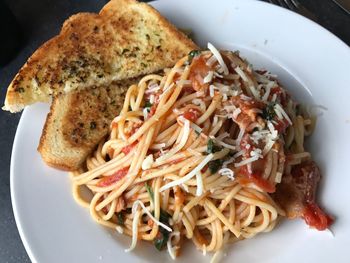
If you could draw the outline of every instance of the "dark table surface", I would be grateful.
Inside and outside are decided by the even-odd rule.
[[[1,74],[0,81],[1,92],[0,105],[4,102],[7,87],[11,80],[30,55],[38,46],[57,33],[65,19],[75,13],[85,11],[96,12],[108,1],[104,0],[30,0],[0,0],[5,1],[16,17],[22,29],[23,37],[23,43],[16,56],[5,66],[0,69]],[[20,239],[13,215],[10,196],[10,163],[12,146],[17,125],[20,118],[20,114],[11,114],[6,112],[0,111],[0,123],[1,127],[0,140],[0,205],[1,209],[0,216],[0,262],[30,262]],[[299,0],[309,11],[315,14],[317,22],[332,32],[350,46],[350,17],[331,0]]]

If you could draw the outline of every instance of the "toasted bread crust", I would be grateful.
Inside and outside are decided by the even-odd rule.
[[[123,104],[124,96],[127,90],[131,84],[136,83],[139,79],[133,79],[126,81],[120,81],[108,86],[96,87],[92,87],[79,91],[73,91],[68,94],[60,95],[54,98],[42,132],[38,149],[44,161],[51,166],[63,170],[74,170],[78,169],[100,141],[105,137],[109,130],[110,123],[119,112]]]
[[[74,15],[65,22],[59,35],[53,38],[41,46],[28,60],[15,77],[8,88],[4,109],[13,112],[17,112],[27,105],[39,101],[45,102],[50,100],[51,96],[77,89],[83,89],[92,85],[106,85],[115,80],[131,78],[141,74],[150,73],[173,65],[181,56],[198,47],[149,5],[132,0],[112,0],[103,8],[99,14],[85,13]]]

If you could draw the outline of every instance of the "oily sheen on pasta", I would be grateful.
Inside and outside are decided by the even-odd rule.
[[[74,196],[78,203],[89,208],[92,218],[98,223],[132,237],[129,251],[136,247],[138,240],[151,241],[159,250],[166,248],[173,259],[178,256],[185,239],[191,240],[197,248],[205,253],[221,251],[227,243],[253,237],[258,233],[271,231],[283,215],[290,218],[301,217],[312,227],[324,231],[333,221],[315,202],[316,187],[320,177],[320,173],[310,154],[304,148],[304,138],[312,133],[315,125],[315,118],[294,101],[273,75],[266,71],[255,71],[237,52],[219,51],[209,43],[206,51],[194,51],[177,62],[173,68],[164,70],[162,74],[147,75],[136,85],[132,85],[127,92],[122,110],[111,123],[109,136],[99,144],[98,149],[85,161],[87,166],[71,174]],[[83,187],[91,193],[91,198],[82,197]]]

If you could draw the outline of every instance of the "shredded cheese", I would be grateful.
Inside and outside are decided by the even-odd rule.
[[[155,98],[154,94],[151,94],[149,100],[150,103],[153,104],[155,100]]]
[[[233,165],[236,167],[238,167],[246,165],[255,161],[259,159],[259,156],[255,156],[251,157],[241,161],[242,162],[236,163]]]
[[[219,51],[210,43],[208,43],[208,49],[212,52],[213,56],[215,56],[220,65],[223,70],[224,75],[228,75],[229,73],[229,71]]]
[[[232,169],[227,168],[223,168],[218,171],[218,172],[220,175],[227,176],[229,179],[234,180],[234,171],[230,170]]]
[[[274,181],[277,183],[281,183],[282,175],[284,175],[280,172],[278,172],[277,171],[276,176]]]
[[[274,107],[276,114],[278,113],[276,112],[280,112],[283,117],[287,120],[290,125],[292,125],[292,121],[291,120],[287,114],[281,106],[281,105],[277,103]]]
[[[151,168],[154,162],[153,158],[153,154],[148,155],[143,161],[142,164],[142,170],[147,170]]]
[[[143,114],[144,120],[146,120],[148,116],[148,108],[144,108],[143,110]]]
[[[214,74],[214,72],[213,71],[209,71],[207,75],[204,77],[203,82],[206,83],[210,83],[212,81]]]
[[[132,240],[131,244],[129,248],[125,250],[125,252],[129,252],[133,250],[136,246],[138,237],[138,226],[139,220],[141,213],[138,209],[137,211],[138,205],[139,204],[135,201],[132,207],[133,218],[132,227]]]
[[[244,80],[242,81],[248,82],[248,78],[242,69],[238,66],[234,69],[238,75]]]
[[[244,135],[245,131],[245,129],[243,128],[241,128],[236,140],[236,145],[239,145]]]
[[[210,97],[214,97],[214,86],[212,85],[209,86],[209,91]]]
[[[116,230],[119,234],[123,234],[124,231],[123,227],[122,227],[118,225],[117,225],[115,229],[116,229]]]
[[[173,247],[171,243],[172,238],[175,236],[179,236],[181,234],[177,231],[175,232],[174,232],[170,234],[167,242],[167,246],[168,252],[171,258],[174,260],[176,259],[176,255],[175,253],[178,248],[177,246]]]
[[[133,209],[132,207],[133,210],[135,205],[136,208],[134,209],[136,210],[138,205],[140,205],[140,206],[143,210],[152,220],[155,223],[159,226],[160,226],[169,232],[172,232],[172,229],[170,227],[156,219],[145,206],[143,202],[139,200],[136,200],[133,205]]]
[[[201,172],[200,171],[196,173],[197,186],[196,195],[197,196],[201,196],[203,193],[203,181]]]
[[[215,56],[213,55],[207,60],[206,65],[208,66],[212,66],[217,60]]]

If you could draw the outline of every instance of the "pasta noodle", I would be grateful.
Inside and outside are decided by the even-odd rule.
[[[254,71],[236,52],[219,52],[210,44],[209,51],[194,51],[160,75],[154,74],[146,76],[136,85],[131,86],[127,92],[122,110],[111,124],[109,136],[101,141],[95,152],[87,160],[84,168],[71,174],[73,185],[73,195],[79,204],[89,208],[92,218],[98,223],[132,237],[132,243],[127,252],[135,248],[138,240],[152,241],[158,249],[167,248],[173,259],[178,255],[184,239],[191,239],[196,247],[204,253],[221,251],[226,243],[252,237],[259,233],[271,231],[285,211],[274,199],[272,194],[285,175],[291,172],[294,166],[311,159],[311,155],[304,150],[304,136],[310,135],[315,124],[315,118],[298,110],[297,105],[274,77],[265,71]],[[82,197],[82,188],[87,188],[92,195],[91,199]]]

